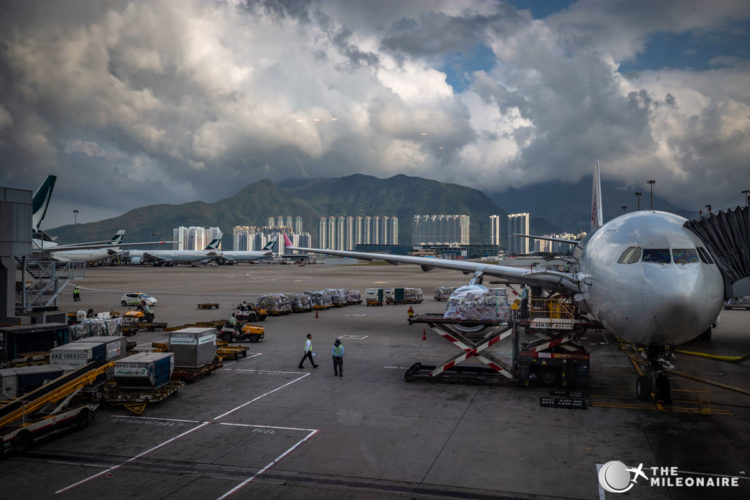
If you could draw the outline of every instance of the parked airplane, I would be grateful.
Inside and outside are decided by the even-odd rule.
[[[53,250],[58,247],[48,248],[50,257],[56,261],[65,263],[70,262],[95,262],[118,254],[122,251],[119,249],[126,230],[119,230],[113,236],[106,246],[101,246],[94,248],[80,248],[65,246],[66,250]]]
[[[276,243],[276,239],[273,239],[266,244],[261,251],[223,251],[221,255],[221,260],[228,264],[232,264],[242,262],[250,262],[264,259],[272,255],[272,248]]]
[[[420,265],[425,271],[435,268],[446,268],[474,274],[471,283],[481,283],[484,275],[502,278],[512,283],[522,283],[567,295],[583,311],[588,313],[616,337],[646,347],[649,368],[648,374],[638,378],[636,392],[642,400],[648,399],[653,387],[661,400],[670,401],[669,382],[663,372],[666,347],[689,341],[702,334],[709,335],[712,324],[720,312],[724,296],[723,278],[716,264],[698,236],[683,226],[687,219],[671,213],[649,210],[627,213],[603,224],[599,170],[598,164],[594,174],[591,220],[591,234],[579,242],[571,242],[576,245],[573,255],[577,262],[571,272],[544,270],[538,271],[490,264],[421,257],[294,247],[285,235],[286,247],[292,249],[369,260],[382,260],[394,264],[404,263]]]
[[[190,264],[194,265],[218,260],[222,257],[223,253],[217,249],[221,239],[216,238],[209,243],[204,250],[129,250],[130,262],[133,264],[152,264],[155,266],[171,266],[175,264]]]

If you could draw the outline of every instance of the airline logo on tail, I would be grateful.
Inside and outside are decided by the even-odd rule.
[[[263,247],[262,251],[267,252],[271,252],[273,248],[276,243],[277,239],[272,239]]]
[[[32,204],[32,232],[39,232],[40,225],[46,214],[56,180],[56,176],[50,174],[36,191],[33,197]]]
[[[117,246],[115,245],[119,245],[122,241],[124,237],[125,232],[126,231],[121,229],[116,232],[113,236],[111,240],[111,244]]]
[[[205,250],[217,250],[220,243],[220,239],[219,238],[215,238],[206,246]]]

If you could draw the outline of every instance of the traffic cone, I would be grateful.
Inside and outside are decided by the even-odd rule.
[[[427,340],[426,335],[426,329],[423,329],[422,341],[426,341]]]
[[[315,313],[315,317],[317,320],[318,316],[318,312],[316,309]]]

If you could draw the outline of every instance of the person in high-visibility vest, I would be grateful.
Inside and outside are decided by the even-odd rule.
[[[80,290],[78,286],[79,285],[75,285],[73,291],[73,300],[76,302],[80,301]]]
[[[313,358],[314,354],[312,348],[311,335],[309,332],[306,336],[306,340],[304,350],[304,354],[299,364],[298,368],[303,369],[303,363],[307,357],[310,361],[315,369],[319,366],[315,363]]]
[[[407,312],[408,316],[408,318],[412,318],[414,315],[414,311],[412,307],[410,306]]]
[[[344,347],[339,339],[336,340],[332,349],[332,354],[334,371],[334,375],[337,376],[343,377],[343,363]]]

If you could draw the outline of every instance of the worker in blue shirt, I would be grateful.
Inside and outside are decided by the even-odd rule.
[[[343,363],[344,347],[339,339],[336,340],[332,349],[332,353],[334,372],[335,376],[343,377]]]
[[[311,334],[309,332],[306,336],[306,340],[304,349],[304,353],[303,357],[300,362],[298,368],[303,369],[303,363],[307,357],[310,361],[315,369],[319,366],[314,362],[313,358],[314,354],[312,348],[311,338]]]

